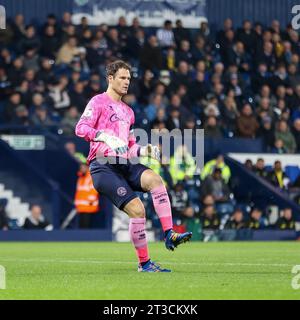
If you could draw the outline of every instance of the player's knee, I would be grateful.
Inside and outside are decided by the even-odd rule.
[[[131,218],[145,218],[146,214],[145,212],[145,208],[143,204],[140,199],[134,199],[128,203],[124,208],[124,210],[128,215]]]
[[[146,214],[145,213],[145,209],[143,204],[140,204],[136,206],[131,210],[131,214],[130,216],[134,218],[145,218]]]
[[[163,181],[161,177],[157,174],[155,172],[151,178],[149,187],[150,191],[152,189],[160,186],[163,185]]]

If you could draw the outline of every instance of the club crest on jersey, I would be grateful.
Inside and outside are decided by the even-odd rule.
[[[126,188],[122,187],[119,187],[117,190],[117,194],[120,196],[124,196],[128,193],[127,192]]]

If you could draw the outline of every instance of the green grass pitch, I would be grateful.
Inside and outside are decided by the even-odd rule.
[[[0,264],[6,268],[6,290],[0,290],[0,299],[91,299],[108,300],[119,299],[123,300],[132,299],[157,299],[161,300],[176,299],[300,299],[300,290],[294,290],[290,284],[294,275],[291,272],[293,266],[300,264],[300,242],[231,242],[205,243],[193,242],[182,245],[173,252],[167,251],[164,247],[164,243],[150,243],[150,251],[152,259],[171,269],[173,273],[138,273],[135,254],[130,243],[88,242],[12,243],[0,243]]]

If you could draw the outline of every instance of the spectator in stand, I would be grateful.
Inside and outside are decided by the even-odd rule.
[[[62,127],[65,135],[70,136],[74,136],[75,129],[76,125],[80,118],[80,114],[75,106],[71,106],[66,112],[62,121],[61,122]]]
[[[49,83],[55,76],[54,69],[54,60],[49,59],[45,57],[44,56],[41,60],[38,74],[37,75],[38,79],[40,79],[45,84]]]
[[[233,31],[233,23],[231,19],[230,18],[226,18],[228,19],[224,20],[223,27],[223,29],[218,31],[216,36],[216,40],[217,42],[220,46],[222,49],[226,44],[226,33],[229,31]]]
[[[33,113],[31,117],[31,121],[34,125],[38,126],[43,127],[55,125],[55,122],[52,120],[48,110],[46,106],[44,105],[42,105],[35,108]]]
[[[7,214],[5,208],[7,204],[7,199],[2,198],[1,200],[0,198],[0,230],[6,231],[7,229],[8,231],[8,219]]]
[[[24,226],[23,224],[23,229],[32,230],[43,229],[47,231],[49,231],[53,229],[53,227],[42,214],[42,210],[41,206],[35,204],[31,206],[31,215],[25,219]]]
[[[186,181],[192,178],[195,173],[196,169],[196,166],[194,158],[192,156],[185,145],[181,145],[179,146],[178,146],[174,153],[174,154],[170,159],[170,173],[172,177],[174,184],[181,181]]]
[[[267,178],[268,180],[272,185],[281,189],[286,189],[289,183],[289,179],[285,172],[283,171],[281,162],[277,160],[277,161],[274,162],[274,166],[273,170],[269,173]]]
[[[254,33],[252,29],[252,25],[250,21],[249,20],[245,20],[243,23],[243,27],[237,31],[236,37],[238,41],[241,41],[245,47],[246,51],[252,54],[254,53],[255,49],[256,39]]]
[[[270,105],[272,108],[276,105],[277,101],[277,100],[274,95],[271,94],[271,89],[269,85],[265,84],[261,87],[260,94],[255,95],[255,103],[256,101],[257,105],[260,105],[263,98],[268,99],[268,101]]]
[[[189,95],[192,102],[193,103],[199,105],[201,104],[202,100],[204,100],[207,95],[209,92],[209,87],[205,79],[205,75],[203,72],[199,71],[196,74],[196,78],[191,83],[191,84],[188,89]]]
[[[50,58],[51,59],[55,59],[56,53],[58,49],[60,44],[58,36],[56,33],[55,27],[51,25],[48,25],[45,29],[42,37],[41,44],[40,52],[41,56]]]
[[[254,170],[255,174],[262,178],[266,179],[268,177],[268,173],[265,168],[265,163],[263,158],[259,158],[257,159],[253,172]]]
[[[109,58],[114,59],[118,58],[122,58],[122,54],[124,49],[123,46],[124,46],[124,42],[121,42],[118,30],[116,28],[112,28],[108,30],[107,35],[107,44],[108,48],[107,49],[106,54]]]
[[[175,47],[175,43],[174,34],[172,28],[172,23],[170,20],[166,20],[164,23],[164,24],[163,28],[158,29],[156,35],[158,42],[161,48]]]
[[[220,226],[220,220],[217,215],[215,210],[214,206],[210,205],[208,205],[204,207],[202,212],[200,216],[200,219],[202,227],[205,230],[218,230]]]
[[[282,154],[286,154],[287,152],[288,151],[284,148],[284,144],[282,140],[280,139],[276,139],[274,145],[275,146],[271,149],[271,153]]]
[[[26,33],[26,29],[24,21],[24,16],[21,14],[17,14],[14,19],[14,20],[11,25],[11,26],[13,33],[13,39],[14,43],[18,43],[25,35]]]
[[[8,68],[8,73],[7,71],[8,78],[12,84],[12,85],[16,87],[16,86],[20,85],[21,81],[22,81],[23,75],[25,71],[23,60],[24,59],[20,56],[17,56],[12,62]]]
[[[265,97],[261,98],[260,102],[256,110],[257,116],[260,123],[264,118],[268,117],[272,119],[274,119],[274,114],[273,110],[270,105],[270,99]]]
[[[25,29],[25,34],[16,45],[17,49],[17,51],[19,54],[23,54],[28,48],[34,48],[38,50],[40,49],[40,41],[37,35],[36,34],[36,30],[34,26],[32,25],[27,25]]]
[[[256,137],[257,131],[259,127],[259,125],[253,113],[251,106],[249,104],[245,104],[242,109],[241,114],[237,119],[237,125],[236,123],[237,129],[237,133],[239,137],[252,139]]]
[[[296,151],[298,152],[296,153],[300,153],[300,118],[298,118],[294,120],[293,124],[292,133],[295,138],[296,143],[297,147]]]
[[[158,94],[154,94],[151,98],[151,100],[150,104],[146,107],[144,111],[147,117],[147,118],[150,122],[154,120],[156,117],[157,113],[160,108],[165,109],[165,105],[163,103],[162,95]]]
[[[12,121],[13,117],[14,118],[17,107],[21,105],[21,97],[20,93],[16,92],[13,92],[9,97],[9,99],[5,106],[5,121],[8,122]]]
[[[297,147],[295,139],[288,126],[287,122],[285,120],[281,120],[277,123],[277,127],[275,131],[275,138],[276,140],[279,139],[283,141],[283,146],[289,154],[290,153],[295,153]]]
[[[170,90],[174,92],[177,90],[180,84],[184,84],[187,86],[189,86],[191,82],[191,78],[189,66],[187,62],[185,61],[179,61],[178,64],[178,69],[176,73],[174,75],[172,79],[172,81],[170,85]]]
[[[180,218],[183,214],[184,210],[188,207],[189,201],[188,194],[186,190],[184,189],[184,185],[181,183],[177,183],[174,187],[174,189],[170,191],[171,204],[173,216],[177,218]]]
[[[201,192],[203,196],[208,195],[208,194],[213,195],[214,199],[216,203],[222,203],[227,202],[229,201],[230,191],[228,186],[225,182],[222,177],[222,170],[219,168],[215,168],[213,174],[205,179],[201,187]]]
[[[201,203],[202,207],[204,207],[210,205],[215,206],[215,202],[214,198],[212,194],[209,194],[205,195],[202,199]]]
[[[166,128],[170,131],[174,130],[175,129],[181,129],[182,125],[182,122],[180,118],[180,111],[176,108],[172,108],[169,112],[169,116],[166,121]]]
[[[227,229],[232,229],[237,230],[246,228],[246,224],[244,220],[244,215],[242,210],[238,208],[236,209],[235,209],[232,215],[226,223],[224,228]]]
[[[282,216],[278,219],[275,225],[276,228],[282,230],[295,230],[295,226],[296,224],[294,219],[293,218],[292,209],[288,207],[284,209],[283,212]]]
[[[176,26],[173,31],[176,45],[178,48],[182,40],[186,40],[190,41],[191,39],[190,30],[184,27],[181,19],[177,19],[175,23]]]
[[[130,35],[126,44],[125,52],[125,56],[126,56],[128,60],[134,59],[138,61],[140,55],[146,40],[145,37],[145,33],[143,29],[139,28],[136,30]]]
[[[222,177],[226,184],[227,183],[228,183],[231,176],[231,172],[229,166],[225,163],[223,155],[218,155],[216,159],[213,159],[207,162],[204,167],[201,173],[201,179],[203,180],[214,172],[215,168],[217,168],[221,169]]]
[[[85,84],[84,82],[80,81],[79,81],[75,83],[73,89],[70,93],[70,101],[71,105],[76,106],[80,113],[84,113],[83,112],[87,104],[87,100],[84,94]]]
[[[68,77],[61,77],[60,80],[55,79],[50,83],[48,85],[49,92],[49,96],[53,101],[53,106],[55,111],[62,115],[67,108],[69,108],[70,104],[71,104],[70,97],[67,90],[68,81]]]
[[[89,100],[96,95],[101,91],[101,80],[99,75],[97,74],[92,74],[86,87],[85,86],[85,91],[84,96]]]
[[[251,82],[251,86],[254,92],[255,93],[256,93],[265,85],[267,85],[269,88],[269,84],[271,81],[271,74],[272,73],[268,72],[267,64],[264,62],[260,62],[258,65],[257,70],[252,77]]]
[[[247,159],[244,164],[245,167],[250,171],[254,171],[254,168],[253,163],[251,159]]]
[[[144,70],[147,69],[157,73],[163,66],[163,56],[156,37],[152,35],[148,39],[141,51],[140,56],[140,62],[141,66]]]
[[[10,124],[14,126],[24,126],[28,127],[32,122],[29,116],[29,113],[27,108],[25,107],[27,106],[20,104],[15,110],[15,112],[11,120]]]
[[[176,60],[179,61],[184,61],[188,63],[188,64],[192,64],[193,62],[193,56],[191,52],[191,48],[190,43],[188,40],[181,40],[180,44],[179,49],[177,52]]]
[[[258,208],[254,208],[251,212],[249,221],[246,222],[246,227],[250,229],[258,230],[259,229],[263,229],[267,227],[267,222],[263,216],[262,215],[262,210]]]
[[[35,72],[38,72],[39,70],[39,57],[35,48],[29,47],[28,47],[25,52],[24,56],[22,56],[24,68],[27,70],[31,69],[32,70]]]
[[[237,107],[237,105],[233,97],[229,96],[227,96],[224,100],[224,106],[222,109],[221,114],[222,124],[223,128],[227,130],[235,133],[236,129],[236,121],[239,114]]]
[[[77,39],[75,36],[71,36],[66,43],[62,45],[59,49],[57,54],[57,58],[56,63],[59,64],[69,64],[73,60],[74,56],[78,55],[79,53],[77,45]]]
[[[270,151],[274,144],[275,138],[274,129],[272,123],[272,119],[269,117],[267,116],[262,119],[262,125],[259,129],[258,134],[258,136],[262,138],[265,146],[266,151]]]
[[[71,142],[67,142],[65,145],[65,149],[70,156],[74,158],[78,163],[86,163],[86,157],[81,153],[76,150],[76,146],[75,143]]]
[[[223,137],[223,134],[221,130],[221,126],[215,116],[209,116],[206,121],[205,119],[204,127],[204,131],[205,137],[217,139],[219,138],[219,139]]]

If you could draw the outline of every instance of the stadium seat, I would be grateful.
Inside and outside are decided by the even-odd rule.
[[[225,203],[222,203],[216,204],[216,209],[219,216],[223,216],[229,214],[231,214],[234,210],[234,206],[229,202]]]
[[[300,168],[297,166],[286,166],[285,168],[285,172],[286,174],[289,178],[292,183],[296,180],[300,173]]]
[[[265,168],[266,171],[269,172],[273,169],[273,166],[269,165],[266,165]]]

